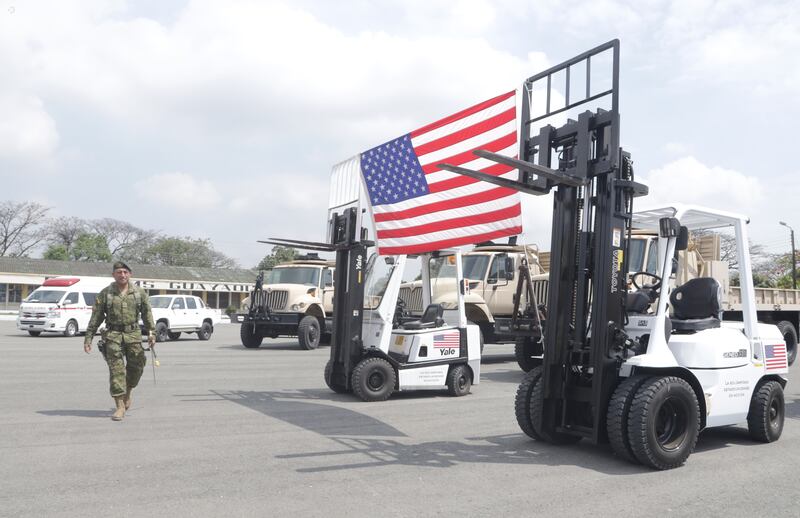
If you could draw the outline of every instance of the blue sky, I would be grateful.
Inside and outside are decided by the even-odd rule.
[[[168,234],[210,238],[219,250],[252,267],[269,249],[254,240],[272,236],[319,240],[324,236],[328,178],[333,164],[454,111],[514,87],[532,74],[615,37],[621,40],[622,145],[633,154],[637,175],[651,186],[651,195],[640,207],[676,201],[701,204],[751,215],[751,239],[774,251],[789,250],[787,230],[777,224],[782,219],[800,230],[797,194],[800,189],[794,122],[800,117],[800,6],[799,2],[623,1],[422,0],[348,1],[63,1],[0,0],[0,199],[35,200],[52,207],[52,214],[88,218],[112,217]],[[525,240],[549,248],[551,199],[525,199]]]

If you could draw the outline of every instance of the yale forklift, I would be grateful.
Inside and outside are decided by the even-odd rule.
[[[519,168],[519,181],[504,179],[441,163],[440,168],[535,195],[554,193],[549,289],[541,364],[525,374],[515,398],[515,415],[522,430],[532,438],[556,444],[567,444],[586,439],[594,443],[609,442],[617,456],[660,470],[682,465],[694,448],[701,429],[747,422],[752,438],[768,443],[780,437],[784,419],[783,388],[787,381],[786,345],[776,326],[757,323],[745,217],[720,211],[679,206],[633,214],[633,199],[647,194],[647,188],[635,181],[630,155],[619,148],[619,42],[614,40],[526,80],[525,91],[534,91],[534,83],[546,81],[547,103],[543,116],[530,118],[530,96],[523,96],[519,159],[509,158],[478,150],[477,156]],[[713,278],[697,278],[670,290],[676,251],[686,248],[689,229],[732,227],[735,231],[743,299],[743,322],[721,322],[720,288]],[[635,272],[636,291],[627,291],[627,252],[633,225],[659,232],[659,275]],[[610,97],[610,109],[585,111],[559,128],[544,124],[534,136],[530,127],[540,119],[602,97]],[[611,88],[594,94],[590,89],[591,66],[598,54],[612,52]],[[566,102],[560,110],[551,110],[552,81],[557,72],[567,76]],[[585,70],[586,94],[576,101],[570,99],[569,78],[576,70]]]
[[[381,256],[367,251],[374,244],[367,239],[367,231],[360,224],[361,208],[359,204],[331,214],[329,225],[329,243],[277,239],[265,241],[272,244],[336,253],[335,285],[330,360],[325,367],[324,378],[327,385],[337,393],[352,392],[366,402],[387,400],[395,390],[446,390],[453,396],[465,396],[480,379],[480,327],[467,323],[464,301],[465,287],[460,250],[445,250],[414,256]],[[409,318],[400,295],[400,288],[409,272],[421,281],[424,312],[420,318]],[[456,302],[452,302],[452,292],[457,293]],[[437,296],[448,301],[437,301]]]

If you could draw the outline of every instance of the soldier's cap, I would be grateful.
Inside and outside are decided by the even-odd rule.
[[[118,269],[124,269],[128,271],[129,273],[132,271],[130,267],[125,263],[121,261],[118,261],[114,263],[112,267],[112,271],[116,271]]]

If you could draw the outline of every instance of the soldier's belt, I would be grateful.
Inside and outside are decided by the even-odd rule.
[[[131,332],[139,329],[139,324],[130,324],[128,325],[107,325],[107,329],[111,331],[124,332]]]

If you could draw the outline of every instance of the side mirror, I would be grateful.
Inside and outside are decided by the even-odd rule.
[[[512,257],[505,257],[505,280],[513,280],[514,276],[514,261]]]
[[[676,218],[670,218],[666,217],[664,218],[660,218],[659,223],[659,233],[660,237],[665,238],[678,237],[680,232],[681,226],[679,220]]]
[[[395,264],[395,260],[394,257],[390,256],[387,256],[384,258],[385,264],[390,265],[390,266]]]
[[[689,236],[688,228],[685,226],[680,226],[680,227],[676,242],[676,251],[683,251],[688,248]]]

